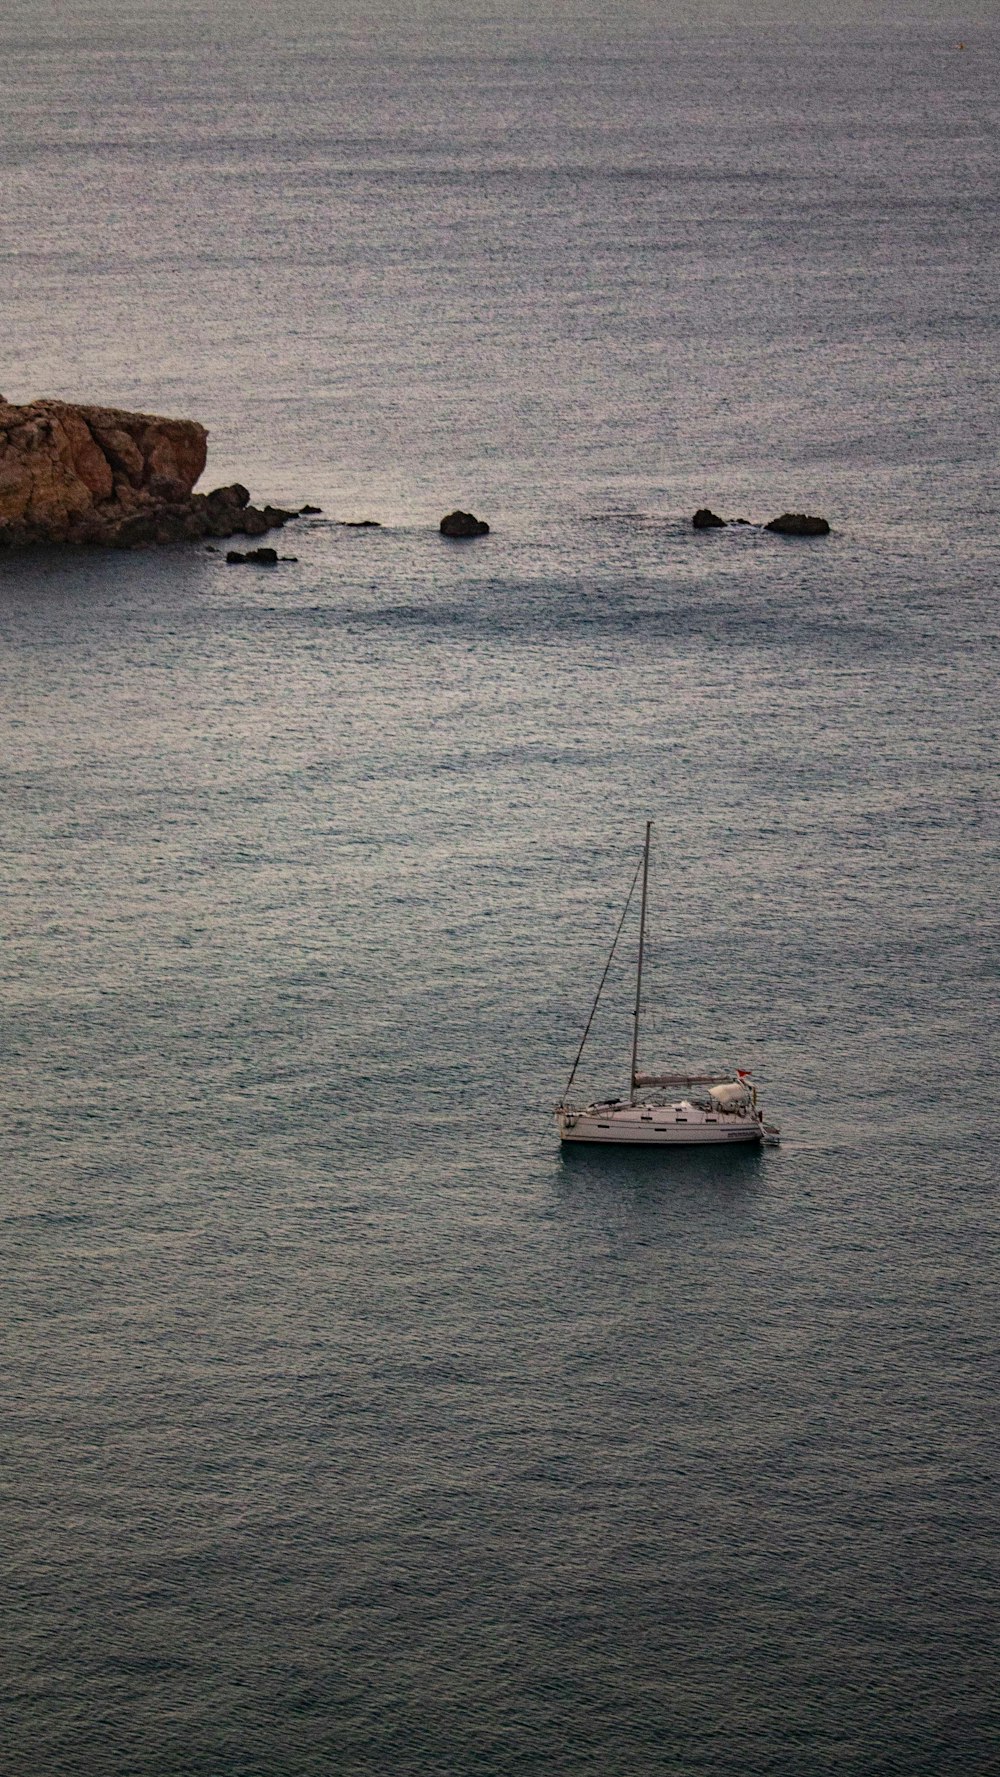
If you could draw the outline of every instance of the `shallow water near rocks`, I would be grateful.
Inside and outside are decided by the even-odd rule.
[[[133,12],[77,4],[0,25],[14,102],[3,121],[4,388],[195,415],[212,427],[209,485],[240,478],[260,500],[324,506],[279,539],[296,562],[258,570],[205,550],[1,557],[5,828],[3,1166],[5,1754],[13,1770],[300,1777],[306,1773],[975,1773],[992,1757],[993,1486],[996,746],[995,492],[991,476],[993,25],[830,17],[627,14],[358,16],[316,8]],[[650,817],[655,820],[647,1060],[752,1066],[783,1146],[760,1154],[559,1152],[551,1122]],[[634,929],[595,1026],[583,1088],[620,1091],[627,1070]],[[702,504],[732,517],[823,512],[829,539],[689,527]],[[457,505],[490,521],[489,537],[448,543],[435,527]]]

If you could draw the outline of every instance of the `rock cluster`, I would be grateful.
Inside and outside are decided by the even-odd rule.
[[[274,507],[254,508],[247,489],[237,484],[200,495],[192,492],[206,462],[207,432],[198,422],[48,400],[13,406],[0,397],[0,544],[71,543],[123,548],[237,534],[260,536],[296,515]]]
[[[762,526],[767,530],[793,536],[818,536],[830,534],[831,526],[825,518],[798,513],[787,512]],[[729,524],[749,525],[750,521],[743,518],[726,521],[709,508],[700,508],[694,514],[691,523],[695,529],[724,528]]]
[[[277,552],[273,547],[264,546],[244,553],[233,550],[227,551],[225,559],[228,565],[238,564],[272,566],[282,563],[297,563],[298,558],[293,556],[279,557]]]

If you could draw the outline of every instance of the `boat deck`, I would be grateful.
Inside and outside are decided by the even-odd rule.
[[[580,1109],[560,1105],[557,1112],[561,1140],[565,1142],[604,1142],[662,1146],[728,1144],[734,1142],[761,1142],[769,1134],[756,1112],[750,1106],[730,1111],[705,1109],[685,1099],[672,1104],[607,1102]]]

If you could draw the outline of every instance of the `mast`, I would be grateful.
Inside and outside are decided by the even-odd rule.
[[[635,1102],[642,978],[647,901],[648,872],[652,821],[648,820],[646,824],[645,845],[644,850],[641,905],[633,1037],[630,1078],[630,1103]]]

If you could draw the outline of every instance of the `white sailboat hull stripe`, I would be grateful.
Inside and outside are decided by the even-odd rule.
[[[559,1115],[559,1132],[563,1142],[607,1143],[655,1146],[727,1145],[734,1142],[760,1142],[764,1133],[755,1117],[717,1124],[707,1124],[690,1121],[655,1123],[626,1116],[605,1118],[584,1114]]]

